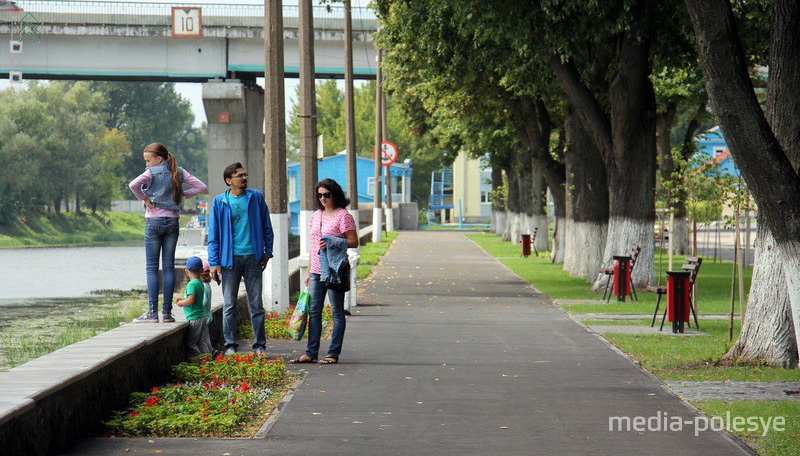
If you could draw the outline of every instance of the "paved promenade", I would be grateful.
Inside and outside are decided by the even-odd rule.
[[[92,439],[79,442],[70,454],[186,454],[198,455],[325,454],[646,454],[693,455],[748,454],[725,434],[707,431],[695,435],[694,425],[684,423],[682,432],[609,431],[609,416],[679,416],[690,423],[699,415],[667,391],[657,381],[572,320],[542,295],[458,232],[402,232],[371,280],[366,281],[357,311],[349,318],[340,365],[307,367],[309,373],[265,439]],[[302,342],[272,342],[267,350],[272,354],[295,356],[303,349]]]

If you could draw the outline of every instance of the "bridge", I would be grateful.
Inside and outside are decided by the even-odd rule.
[[[16,75],[24,79],[68,79],[162,81],[203,83],[203,101],[208,121],[208,163],[210,176],[220,176],[225,166],[238,160],[249,170],[251,187],[264,189],[264,92],[255,81],[265,73],[264,28],[264,5],[224,4],[144,3],[103,1],[21,0],[13,3],[22,11],[0,10],[0,76]],[[344,78],[344,8],[340,6],[316,6],[313,11],[314,20],[315,74],[316,78]],[[352,8],[354,77],[374,80],[376,55],[371,35],[377,30],[377,18],[368,8]],[[284,23],[284,66],[286,77],[298,77],[300,57],[298,29],[299,7],[286,5],[283,9]],[[208,182],[211,195],[220,193],[226,189],[221,179],[215,177]]]
[[[12,72],[20,72],[25,79],[85,79],[202,82],[215,78],[248,80],[265,74],[264,41],[264,5],[157,3],[21,0],[14,3],[23,11],[0,11],[0,75],[7,76]],[[314,10],[315,50],[315,73],[318,78],[342,78],[344,74],[344,8],[340,6],[316,6]],[[375,54],[371,34],[378,28],[374,12],[366,8],[352,8],[354,45],[354,74],[356,78],[375,78]],[[299,71],[298,6],[284,6],[285,73],[287,77],[297,77]],[[192,8],[199,8],[191,33],[179,34],[180,23],[173,28],[173,9],[179,9],[178,14]],[[29,22],[36,32],[24,37],[20,33],[24,22]],[[23,42],[19,53],[11,52],[10,43],[21,38]]]

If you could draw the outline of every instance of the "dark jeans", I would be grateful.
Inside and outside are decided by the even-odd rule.
[[[224,301],[223,314],[223,333],[225,341],[225,347],[239,347],[235,340],[237,325],[236,307],[239,286],[242,278],[244,278],[245,286],[249,305],[250,317],[254,335],[253,349],[259,348],[266,349],[265,320],[265,313],[262,301],[262,284],[263,271],[260,264],[253,255],[233,256],[233,267],[229,269],[222,269],[222,289]]]
[[[170,217],[157,217],[153,218],[146,218],[145,231],[146,263],[146,272],[149,310],[154,313],[158,311],[158,302],[159,280],[158,276],[159,264],[159,256],[161,257],[163,274],[163,313],[171,313],[172,307],[172,301],[175,283],[174,257],[179,234],[179,219]]]
[[[308,342],[306,355],[311,358],[317,358],[320,346],[320,341],[322,329],[322,314],[326,289],[320,278],[320,274],[311,274],[308,287],[310,296],[309,307],[309,315]],[[331,305],[333,321],[333,329],[330,344],[327,355],[338,359],[341,352],[346,324],[344,309],[344,300],[345,292],[341,291],[327,290],[327,295]]]

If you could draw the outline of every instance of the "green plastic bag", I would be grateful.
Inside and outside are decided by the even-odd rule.
[[[302,339],[306,329],[308,320],[310,295],[307,288],[301,293],[294,311],[289,323],[289,334],[292,339],[298,341]]]

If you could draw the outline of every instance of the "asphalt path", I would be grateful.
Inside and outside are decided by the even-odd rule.
[[[645,371],[575,322],[547,298],[478,247],[463,234],[450,232],[402,232],[373,277],[364,282],[359,305],[348,319],[343,353],[339,365],[307,366],[307,376],[264,439],[89,439],[78,442],[69,454],[185,454],[197,455],[326,454],[515,454],[711,455],[749,454],[726,433],[695,429],[703,418]],[[267,350],[273,355],[296,356],[303,348],[300,342],[271,341]],[[675,429],[681,420],[681,430],[655,430],[656,423],[669,423]],[[651,430],[633,427],[647,419]],[[625,419],[630,419],[631,430],[625,430]]]

